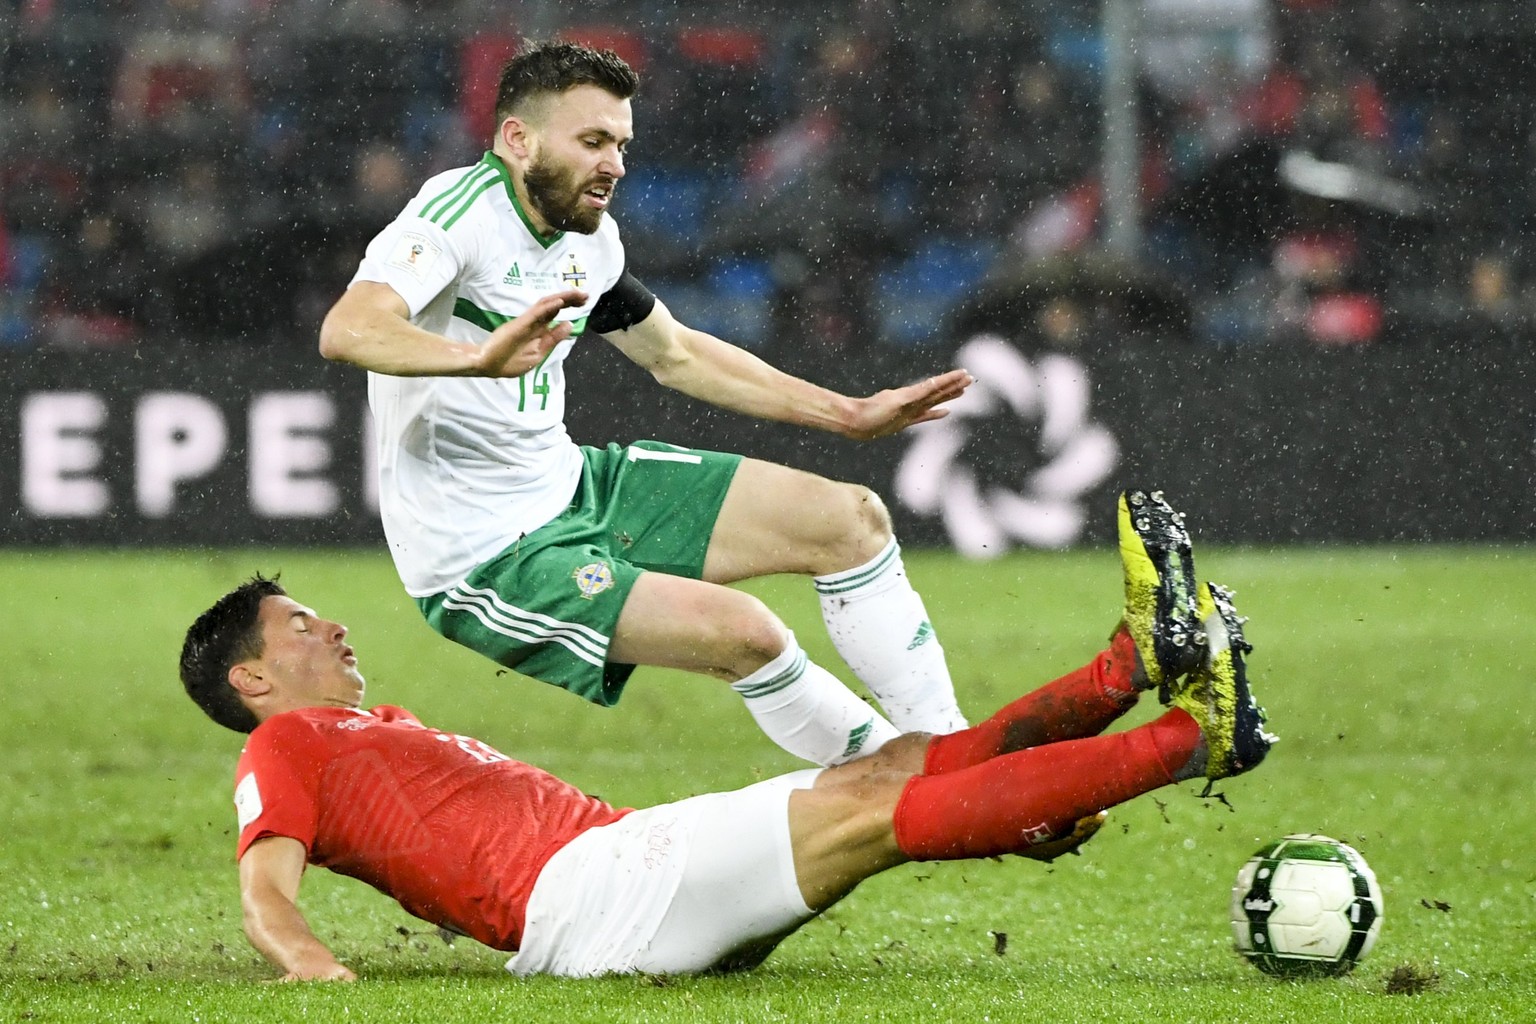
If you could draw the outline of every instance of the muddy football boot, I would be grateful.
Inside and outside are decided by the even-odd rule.
[[[1191,544],[1182,513],[1176,512],[1165,500],[1162,492],[1135,489],[1124,492],[1118,501],[1118,539],[1124,579],[1124,623],[1134,642],[1150,688],[1157,686],[1162,703],[1169,703],[1171,681],[1198,668],[1206,656],[1206,639],[1197,608],[1197,589]]]
[[[1266,715],[1254,698],[1246,676],[1246,657],[1253,649],[1244,637],[1243,626],[1246,620],[1237,614],[1230,589],[1206,583],[1200,587],[1199,605],[1210,611],[1204,623],[1209,645],[1205,659],[1196,671],[1171,687],[1171,703],[1189,713],[1201,728],[1207,746],[1206,777],[1213,781],[1248,772],[1262,761],[1277,738],[1265,730]]]

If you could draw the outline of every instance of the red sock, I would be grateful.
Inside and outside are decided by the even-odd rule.
[[[1134,643],[1123,628],[1112,637],[1110,647],[1083,667],[1012,702],[989,719],[972,728],[934,738],[926,753],[924,774],[935,775],[976,765],[1000,755],[1050,743],[1098,735],[1136,702],[1138,695],[1130,679],[1136,664]]]
[[[1172,709],[1151,723],[1122,733],[1054,743],[1004,755],[948,774],[913,777],[906,785],[894,812],[893,825],[898,848],[913,860],[961,859],[1015,853],[1071,828],[1076,820],[1170,783],[1201,741],[1199,726],[1181,709]]]

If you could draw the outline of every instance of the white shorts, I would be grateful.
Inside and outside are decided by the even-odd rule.
[[[708,794],[633,812],[613,824],[584,831],[552,857],[540,873],[530,895],[520,951],[505,965],[512,974],[584,977],[621,973],[691,973],[757,963],[785,936],[814,915],[804,902],[796,877],[789,832],[788,803],[791,791],[810,788],[821,769],[806,769],[731,792]]]

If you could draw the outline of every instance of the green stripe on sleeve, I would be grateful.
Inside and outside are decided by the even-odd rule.
[[[442,226],[444,230],[450,229],[473,205],[480,195],[496,185],[497,179],[493,177],[477,186],[458,206],[456,210]]]
[[[482,164],[478,164],[473,167],[451,187],[428,202],[422,209],[419,215],[424,219],[434,219],[442,214],[457,198],[472,187],[476,179],[482,177],[491,169]]]

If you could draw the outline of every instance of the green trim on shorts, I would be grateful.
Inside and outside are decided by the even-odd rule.
[[[651,570],[696,579],[702,576],[704,561],[721,505],[742,459],[739,455],[686,448],[655,441],[638,441],[628,446],[582,447],[583,471],[569,508],[550,522],[520,538],[446,591],[416,600],[428,623],[441,634],[523,674],[563,688],[596,704],[616,704],[635,666],[608,662],[606,654],[623,607],[639,575]]]

